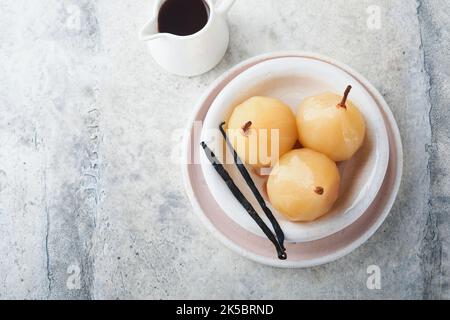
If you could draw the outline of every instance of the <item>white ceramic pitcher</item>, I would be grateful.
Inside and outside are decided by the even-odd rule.
[[[147,42],[151,53],[155,61],[162,67],[171,73],[183,76],[192,76],[199,75],[208,71],[215,67],[222,59],[227,49],[229,42],[229,30],[226,21],[226,16],[228,11],[236,0],[204,0],[209,8],[209,18],[207,23],[201,30],[194,34],[186,36],[180,36],[168,33],[159,33],[158,26],[158,15],[161,7],[165,0],[156,0],[152,17],[148,23],[142,29],[140,35],[140,39]]]

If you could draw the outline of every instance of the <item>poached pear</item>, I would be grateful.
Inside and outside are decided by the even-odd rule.
[[[336,162],[348,160],[355,154],[362,145],[365,137],[366,127],[364,118],[358,108],[351,101],[347,99],[352,87],[348,86],[343,97],[339,95],[329,92],[325,93],[305,99],[300,105],[297,115],[297,124],[300,143],[305,147],[323,153]]]
[[[292,149],[298,139],[298,135],[295,116],[290,107],[279,100],[272,98],[257,96],[251,98],[236,106],[227,124],[227,133],[232,144],[237,153],[244,163],[248,164],[258,169],[261,168],[272,167],[279,159],[283,155]]]
[[[283,156],[273,169],[269,177],[267,185],[267,191],[271,204],[284,216],[291,221],[298,222],[309,222],[317,219],[329,212],[338,197],[340,181],[340,175],[337,166],[333,161],[323,154],[309,149],[297,149],[289,152]]]

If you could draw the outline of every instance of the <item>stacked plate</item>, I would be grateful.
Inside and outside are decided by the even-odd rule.
[[[194,210],[208,229],[227,247],[248,258],[261,263],[278,267],[310,267],[330,262],[348,254],[367,240],[380,226],[390,211],[398,192],[402,173],[402,147],[398,128],[391,111],[381,95],[367,80],[349,67],[329,58],[314,54],[299,52],[279,52],[256,57],[237,65],[213,83],[200,99],[190,122],[189,131],[184,140],[185,148],[183,166],[185,185]],[[292,107],[294,112],[303,98],[329,91],[339,93],[349,84],[353,86],[351,100],[359,107],[365,118],[367,127],[367,136],[363,147],[351,160],[338,164],[341,175],[341,194],[332,211],[321,219],[310,223],[292,223],[272,209],[286,236],[287,260],[282,261],[277,258],[273,246],[235,198],[207,160],[200,146],[200,141],[205,141],[223,159],[223,141],[217,138],[217,130],[220,123],[227,120],[235,106],[250,97],[257,95],[278,98]],[[259,206],[234,165],[224,165],[238,187],[257,209]],[[261,191],[265,180],[255,175],[254,179]]]

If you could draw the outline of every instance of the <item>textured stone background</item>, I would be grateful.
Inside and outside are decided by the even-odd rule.
[[[282,298],[450,298],[448,245],[450,240],[449,220],[450,92],[450,19],[447,0],[330,0],[238,1],[229,14],[232,41],[226,57],[216,69],[202,76],[189,79],[168,75],[154,64],[144,44],[137,40],[137,32],[149,16],[153,4],[151,0],[46,1],[1,0],[0,8],[0,298]],[[380,230],[363,246],[345,258],[325,266],[304,270],[278,270],[248,261],[224,248],[199,224],[184,193],[179,167],[168,161],[172,151],[170,146],[179,140],[180,128],[184,128],[197,98],[215,78],[243,59],[265,52],[286,49],[316,51],[345,62],[361,72],[382,92],[395,114],[403,137],[405,154],[404,180],[396,205]],[[372,264],[380,265],[382,273],[382,290],[371,291],[366,288],[366,267]],[[375,31],[367,27],[367,7],[377,4],[381,9],[381,28]],[[78,287],[75,280],[78,273],[81,280]]]

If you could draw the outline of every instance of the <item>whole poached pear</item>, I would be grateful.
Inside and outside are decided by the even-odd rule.
[[[309,222],[317,219],[329,212],[338,197],[340,184],[340,175],[336,163],[323,154],[309,149],[297,149],[289,152],[283,156],[273,169],[269,177],[267,185],[267,191],[271,204],[284,216],[290,221],[299,222]]]
[[[300,143],[305,147],[323,153],[334,161],[338,162],[350,159],[358,150],[362,145],[365,138],[366,128],[365,121],[360,111],[351,101],[347,99],[352,87],[348,86],[343,97],[339,95],[329,92],[325,93],[305,99],[300,105],[297,115],[297,124]]]
[[[227,132],[233,147],[243,162],[257,169],[272,167],[279,159],[283,155],[293,148],[298,139],[298,135],[295,116],[290,107],[277,99],[259,96],[255,96],[236,106],[227,124]]]

